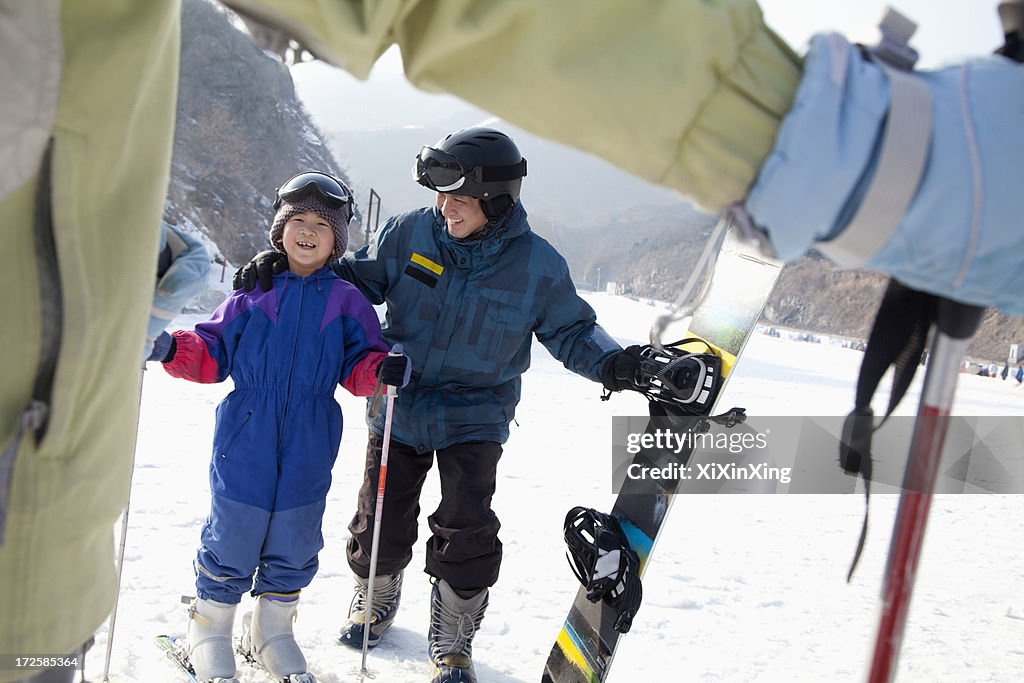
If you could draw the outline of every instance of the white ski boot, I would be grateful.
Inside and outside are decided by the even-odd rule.
[[[434,676],[431,683],[477,683],[472,661],[472,641],[482,622],[488,603],[488,590],[484,589],[469,598],[461,598],[446,581],[442,579],[433,584],[431,599],[431,620],[428,636],[429,654],[434,666]]]
[[[199,681],[206,683],[238,683],[232,640],[232,633],[237,604],[228,604],[194,597],[189,603],[189,617],[185,649],[189,662],[192,666]]]
[[[268,594],[258,596],[254,611],[243,616],[243,633],[239,649],[241,653],[261,666],[273,676],[288,683],[315,683],[315,677],[307,672],[307,663],[294,637],[292,626],[297,614],[298,594]]]

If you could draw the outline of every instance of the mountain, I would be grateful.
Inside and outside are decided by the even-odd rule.
[[[675,206],[654,206],[634,207],[615,212],[585,225],[534,220],[536,230],[550,240],[566,257],[575,281],[581,289],[604,289],[609,282],[616,282],[617,291],[639,298],[673,302],[681,293],[716,219],[685,204]],[[824,334],[866,341],[888,278],[880,273],[861,269],[842,269],[813,251],[806,256],[786,265],[761,317],[765,323]],[[1012,344],[1024,344],[1024,320],[988,310],[967,354],[979,360],[1003,363]]]
[[[672,302],[683,287],[714,220],[670,191],[636,178],[595,157],[527,133],[451,96],[426,94],[412,87],[401,74],[376,71],[368,82],[361,82],[342,71],[318,62],[289,67],[259,48],[223,11],[203,0],[184,0],[182,18],[182,64],[172,177],[165,217],[205,236],[211,253],[238,265],[266,246],[274,188],[297,171],[315,167],[338,175],[356,191],[357,213],[349,232],[353,247],[365,241],[362,215],[371,186],[382,197],[381,218],[431,203],[433,196],[410,178],[414,157],[422,146],[433,144],[450,131],[477,124],[494,125],[510,132],[529,163],[522,196],[534,230],[552,242],[566,258],[580,288],[601,288],[614,280],[626,294]],[[765,322],[823,333],[865,339],[886,279],[866,271],[836,269],[828,260],[812,255],[787,266],[765,312]],[[990,311],[969,352],[980,359],[1004,360],[1011,343],[1024,342],[1024,322]]]
[[[164,219],[205,236],[211,255],[238,265],[268,246],[267,234],[273,214],[272,204],[276,187],[294,174],[307,169],[324,170],[347,179],[296,95],[289,70],[280,60],[257,47],[248,34],[236,28],[226,12],[204,0],[184,0],[182,8],[181,70],[171,179]],[[352,233],[360,233],[361,217],[353,219]]]
[[[400,73],[375,72],[369,81],[361,82],[341,70],[316,62],[292,67],[297,92],[338,157],[344,159],[348,173],[360,191],[359,198],[364,205],[371,186],[382,198],[382,217],[431,204],[433,195],[412,180],[411,171],[415,157],[423,146],[431,145],[457,129],[478,125],[492,125],[511,135],[528,163],[528,174],[523,185],[523,202],[531,216],[539,215],[563,223],[588,223],[625,207],[649,205],[675,206],[689,204],[672,191],[637,178],[596,157],[528,133],[452,96],[428,94],[410,85]]]

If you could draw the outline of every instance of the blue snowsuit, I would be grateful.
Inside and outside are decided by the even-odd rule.
[[[250,588],[253,594],[294,592],[308,585],[318,568],[317,554],[323,546],[321,522],[342,431],[342,411],[333,396],[339,381],[358,396],[371,394],[376,367],[386,354],[375,311],[358,291],[326,267],[305,278],[286,272],[275,277],[271,291],[233,292],[208,321],[189,331],[174,332],[178,352],[164,366],[171,375],[199,382],[219,382],[231,376],[235,389],[217,406],[210,476],[212,506],[196,561],[198,597],[233,604]]]

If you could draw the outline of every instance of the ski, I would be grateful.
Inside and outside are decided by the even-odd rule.
[[[163,635],[159,635],[155,637],[155,642],[158,647],[192,683],[200,683],[187,656],[184,651],[183,646],[183,639],[177,636]]]
[[[684,412],[708,416],[715,410],[717,401],[758,321],[778,278],[782,264],[765,258],[757,246],[743,241],[737,236],[735,226],[723,234],[721,246],[691,320],[684,350],[694,354],[708,350],[719,359],[720,384],[706,403],[692,406]],[[625,624],[621,610],[624,590],[613,598],[590,602],[586,587],[579,590],[547,659],[542,679],[546,683],[599,683],[606,680],[622,630],[628,630],[632,613],[627,610]],[[636,574],[641,577],[649,562],[661,529],[677,490],[677,480],[635,479],[626,478],[611,512],[617,523],[619,537],[627,541],[637,563]],[[641,452],[634,457],[633,463],[648,463],[649,453]],[[689,461],[692,452],[682,452],[678,457],[683,464]],[[737,411],[730,419],[742,421],[742,411]]]
[[[240,640],[236,647],[236,653],[240,655],[245,663],[269,677],[282,683],[317,683],[317,679],[310,673],[293,674],[282,678],[278,678],[268,671],[256,658],[249,650],[243,648],[242,642]]]

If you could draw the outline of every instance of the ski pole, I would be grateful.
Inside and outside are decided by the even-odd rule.
[[[369,646],[369,637],[373,616],[373,595],[378,554],[379,539],[384,497],[389,449],[391,437],[394,401],[397,394],[397,386],[387,385],[387,395],[385,424],[378,480],[372,536],[366,604],[364,612],[364,629],[361,658],[360,681],[365,677],[373,678],[373,674],[367,668],[366,664]],[[396,344],[388,356],[402,356],[402,348],[400,344]]]
[[[652,325],[649,335],[651,345],[659,351],[663,350],[661,337],[669,325],[692,315],[707,296],[715,266],[733,219],[731,213],[727,212],[721,215],[712,230],[702,252],[683,289],[672,306],[671,311],[658,317]]]
[[[886,566],[882,610],[868,679],[869,683],[887,683],[894,678],[929,512],[950,415],[961,362],[970,341],[980,322],[984,309],[943,299],[939,301],[932,345],[903,481],[901,494]]]
[[[108,634],[103,676],[103,682],[108,681],[112,652],[112,648],[123,570],[129,514],[131,501],[131,492],[135,461],[137,451],[138,429],[138,419],[137,417],[136,432],[136,440],[133,446],[130,461],[130,471],[128,493],[122,517],[116,577],[116,589],[108,629]],[[145,370],[144,362],[139,377],[139,410],[141,411],[142,392]]]

